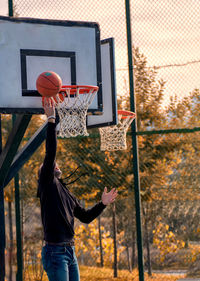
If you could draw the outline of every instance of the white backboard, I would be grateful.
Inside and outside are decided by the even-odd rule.
[[[39,74],[45,71],[54,71],[60,76],[64,85],[97,85],[99,90],[89,109],[90,114],[87,118],[87,128],[100,127],[116,124],[117,116],[115,76],[114,51],[114,39],[111,38],[100,41],[100,32],[98,23],[47,20],[39,19],[0,17],[0,64],[1,68],[0,77],[0,113],[14,113],[39,114],[44,113],[41,102],[41,97],[36,89],[36,80]]]
[[[109,126],[117,124],[117,109],[116,86],[115,75],[114,44],[114,40],[113,38],[109,38],[101,41],[101,56],[102,78],[102,91],[103,109],[103,113],[100,115],[88,115],[87,118],[87,126],[88,128],[97,127]]]
[[[63,84],[74,85],[92,85],[99,86],[99,91],[89,109],[93,115],[102,111],[102,88],[101,65],[100,34],[98,23],[48,20],[24,18],[13,18],[0,16],[0,65],[1,69],[0,76],[0,113],[42,113],[41,101],[41,97],[36,90],[36,80],[39,74],[45,71],[54,71],[61,77]]]

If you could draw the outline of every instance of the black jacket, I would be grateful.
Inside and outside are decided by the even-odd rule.
[[[54,172],[56,153],[57,144],[56,129],[56,124],[48,122],[46,144],[46,153],[45,157],[41,171],[39,175],[38,188],[38,197],[40,198],[41,208],[41,213],[42,221],[44,232],[44,240],[48,242],[58,243],[63,242],[72,241],[74,236],[74,217],[78,218],[81,222],[85,223],[89,223],[93,220],[98,216],[99,216],[106,206],[101,202],[97,203],[93,208],[87,210],[83,208],[75,196],[71,193],[63,182],[54,176]]]

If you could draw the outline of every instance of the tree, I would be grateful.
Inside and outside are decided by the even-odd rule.
[[[153,238],[153,243],[157,246],[160,251],[160,260],[163,265],[165,261],[165,258],[168,253],[175,252],[179,249],[184,248],[186,242],[178,240],[175,235],[172,231],[170,231],[169,225],[163,223],[161,219],[162,218],[159,218],[156,225],[155,230],[153,230],[154,237]]]
[[[140,134],[138,137],[139,150],[140,178],[141,187],[142,207],[145,229],[145,243],[147,250],[147,263],[149,276],[151,273],[151,261],[149,244],[152,239],[153,224],[161,209],[164,201],[170,200],[170,196],[176,196],[173,194],[169,194],[169,178],[173,175],[176,168],[182,160],[180,154],[177,154],[177,150],[182,146],[182,140],[180,135],[175,138],[171,135],[151,134],[152,133],[142,135],[142,131],[160,130],[166,128],[173,128],[174,125],[179,126],[180,124],[179,116],[181,111],[188,109],[184,100],[179,103],[179,115],[176,114],[173,119],[168,108],[164,107],[164,99],[165,81],[156,79],[157,74],[155,70],[147,68],[147,60],[145,56],[139,52],[139,48],[133,48],[134,68],[134,89],[136,98],[137,120],[137,127]],[[121,103],[128,108],[130,107],[129,96],[127,93],[126,99]],[[177,113],[177,107],[174,107],[176,103],[171,103],[171,110]]]
[[[77,252],[77,256],[80,258],[82,255],[82,260],[86,259],[85,260],[85,264],[90,264],[90,260],[92,260],[92,264],[95,263],[98,265],[100,264],[99,247],[99,238],[97,224],[97,220],[94,220],[93,222],[88,225],[80,224],[76,227],[75,232],[76,233],[75,238],[78,242],[76,248]],[[113,252],[114,254],[113,240],[109,231],[105,231],[107,230],[102,226],[101,225],[102,241],[103,242],[104,260],[105,266],[110,267],[112,266],[114,257]],[[119,242],[118,256],[124,249],[123,245],[122,247],[121,245],[121,241],[123,236],[123,232],[117,237]]]

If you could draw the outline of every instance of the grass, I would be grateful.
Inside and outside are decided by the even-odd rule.
[[[139,281],[138,271],[135,269],[131,274],[129,271],[125,270],[118,270],[118,277],[116,278],[113,277],[113,270],[108,268],[90,267],[84,266],[80,266],[80,271],[81,281]],[[155,281],[153,280],[160,281],[175,281],[183,277],[182,275],[180,276],[173,276],[162,274],[152,274],[151,278],[148,274],[145,273],[145,281]],[[25,278],[25,280],[37,281],[41,280],[42,281],[48,281],[46,274],[45,272],[43,275],[43,279],[34,277],[29,268],[29,270],[28,274],[29,278]]]
[[[135,281],[139,280],[138,274],[138,270],[134,270],[131,274],[129,271],[125,270],[118,270],[118,277],[116,278],[113,277],[113,271],[112,269],[104,268],[92,267],[80,266],[80,269],[81,281],[131,281]],[[183,279],[183,276],[173,276],[161,274],[154,274],[150,277],[145,272],[145,281],[151,281],[155,280],[159,281],[163,280],[164,281],[175,281],[181,278],[182,277]]]

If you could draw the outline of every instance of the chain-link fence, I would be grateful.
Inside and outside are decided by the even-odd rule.
[[[144,253],[145,280],[149,280],[151,275],[158,280],[178,280],[186,276],[199,277],[200,273],[199,249],[200,245],[199,202],[200,175],[199,170],[200,136],[199,132],[200,124],[200,82],[198,78],[200,67],[200,51],[199,46],[200,30],[199,25],[200,3],[196,0],[161,0],[133,0],[131,4],[131,10],[134,69],[134,85],[136,98],[140,177],[142,206],[142,222]],[[134,152],[132,150],[130,131],[127,136],[128,150],[115,152],[101,152],[99,133],[97,129],[91,129],[90,137],[65,140],[59,140],[58,160],[64,169],[63,173],[67,174],[81,164],[81,170],[89,174],[70,186],[72,190],[87,208],[99,199],[105,185],[118,188],[119,195],[115,205],[106,209],[101,218],[87,226],[76,222],[77,254],[80,266],[81,280],[110,280],[114,276],[118,276],[119,280],[139,280],[137,270],[137,254],[133,171]],[[115,37],[115,51],[117,94],[119,106],[130,109],[128,71],[125,2],[121,0],[105,1],[82,0],[78,1],[14,0],[14,16],[98,22],[101,30],[101,39]],[[35,196],[37,180],[37,171],[44,149],[43,145],[20,172],[20,180],[24,276],[24,280],[46,280],[40,262],[40,254],[42,235],[39,212],[39,204]],[[11,245],[9,235],[9,204],[7,210],[7,245]],[[6,253],[9,257],[9,247]]]

